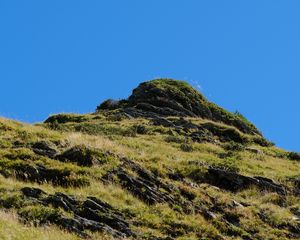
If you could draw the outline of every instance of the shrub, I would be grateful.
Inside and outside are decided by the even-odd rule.
[[[71,162],[76,163],[80,166],[91,166],[95,164],[103,164],[113,159],[113,155],[106,152],[103,152],[99,150],[91,148],[89,148],[83,145],[77,145],[73,147],[72,147],[56,157],[59,160],[65,162]]]
[[[188,166],[188,167],[184,169],[179,173],[182,174],[184,176],[189,178],[196,182],[202,182],[206,180],[206,178],[207,168],[202,166]]]
[[[39,158],[34,154],[34,152],[33,151],[27,148],[19,148],[14,149],[10,149],[4,153],[3,152],[3,157],[8,158],[6,159],[14,160],[18,159],[23,160],[35,160]]]
[[[240,170],[238,166],[238,162],[237,162],[235,157],[228,157],[226,158],[222,161],[218,163],[215,163],[211,166],[213,167],[221,169],[232,172],[237,173],[240,171]]]
[[[45,120],[45,123],[54,124],[64,123],[71,122],[77,122],[77,123],[86,121],[87,120],[88,120],[86,116],[82,115],[72,114],[59,114],[51,116],[49,118]]]
[[[287,155],[288,159],[296,161],[300,161],[300,154],[296,152],[289,152]]]
[[[185,139],[183,137],[170,135],[166,137],[165,140],[166,142],[171,143],[171,142],[176,143],[184,143],[185,141]]]
[[[20,194],[15,192],[10,192],[4,191],[2,192],[1,190],[0,199],[0,206],[4,207],[5,208],[17,208],[21,206],[22,206],[23,200]]]
[[[185,152],[192,152],[194,149],[192,145],[193,144],[188,143],[184,143],[180,145],[180,149]]]
[[[137,125],[133,127],[135,130],[137,134],[147,134],[148,133],[148,129],[143,125]]]
[[[275,145],[274,143],[270,142],[264,138],[262,137],[255,137],[254,139],[253,137],[253,142],[261,146],[266,147],[270,147]]]
[[[245,148],[245,146],[239,143],[231,141],[232,142],[225,143],[223,146],[224,149],[228,151],[243,151]]]
[[[236,129],[232,127],[224,126],[219,125],[214,123],[208,122],[201,125],[204,128],[208,130],[214,135],[218,137],[221,142],[231,142],[229,141],[236,142],[242,144],[246,144],[248,143],[248,139],[244,136]]]
[[[27,223],[33,224],[36,226],[43,224],[49,223],[53,223],[58,220],[61,216],[61,212],[59,209],[55,209],[48,207],[38,205],[40,206],[28,206],[23,208],[18,211],[19,216]]]
[[[121,135],[127,137],[136,137],[137,135],[137,129],[134,127],[130,127],[132,128],[127,128],[129,129],[122,130]]]
[[[126,117],[124,114],[120,113],[116,113],[112,114],[108,116],[107,115],[107,120],[109,121],[118,122],[123,120],[127,118]]]
[[[96,112],[102,110],[114,110],[119,108],[126,103],[126,100],[119,100],[107,99],[98,106],[97,107]]]

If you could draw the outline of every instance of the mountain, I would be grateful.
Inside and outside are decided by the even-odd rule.
[[[108,99],[99,105],[94,113],[86,114],[62,114],[52,115],[42,123],[31,125],[3,118],[0,119],[0,208],[0,239],[139,239],[155,240],[212,239],[216,240],[231,239],[300,239],[300,154],[277,148],[273,143],[267,140],[255,126],[239,113],[231,113],[209,101],[200,93],[185,82],[169,79],[156,79],[139,85],[127,99],[119,100]]]

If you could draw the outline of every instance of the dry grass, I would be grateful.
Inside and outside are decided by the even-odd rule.
[[[30,240],[34,239],[39,240],[56,240],[60,239],[73,240],[79,240],[80,238],[72,234],[66,232],[54,226],[37,227],[29,226],[23,224],[19,222],[17,215],[13,212],[9,212],[0,210],[0,239],[5,240]]]
[[[257,188],[248,189],[238,193],[231,193],[206,184],[199,184],[199,186],[191,186],[182,182],[173,182],[172,184],[182,187],[195,194],[200,205],[210,208],[213,204],[220,206],[224,212],[216,213],[216,220],[206,220],[199,214],[183,214],[176,211],[166,204],[159,204],[152,206],[147,205],[117,184],[103,184],[100,179],[106,171],[115,167],[121,162],[117,160],[98,166],[94,166],[89,168],[81,167],[71,163],[62,163],[56,160],[34,156],[41,162],[46,163],[50,166],[67,167],[74,170],[81,170],[85,172],[90,185],[76,188],[70,187],[55,186],[50,183],[41,184],[19,181],[13,178],[6,178],[0,175],[0,188],[8,190],[17,190],[26,186],[38,187],[50,194],[57,192],[63,192],[84,200],[87,196],[95,196],[107,202],[116,208],[131,215],[131,227],[141,236],[151,235],[164,237],[170,231],[175,231],[177,226],[181,226],[184,232],[175,239],[181,240],[186,239],[217,239],[218,236],[223,235],[225,239],[242,239],[244,232],[256,231],[255,239],[288,239],[284,231],[275,226],[292,221],[294,216],[290,210],[292,207],[300,209],[299,197],[289,196],[284,200],[275,193],[260,192]],[[170,181],[167,176],[170,171],[179,172],[188,175],[189,171],[194,170],[201,176],[202,166],[224,163],[227,159],[219,156],[227,154],[221,144],[188,142],[192,145],[193,152],[182,151],[180,147],[181,141],[167,141],[169,129],[158,126],[151,126],[148,121],[141,119],[127,119],[120,121],[112,121],[102,115],[95,119],[93,115],[88,115],[89,123],[101,124],[100,132],[90,135],[86,133],[70,131],[69,127],[78,123],[67,124],[68,128],[58,131],[50,130],[42,125],[34,126],[0,118],[0,161],[6,153],[12,151],[18,156],[18,151],[12,148],[13,142],[17,140],[29,143],[40,140],[47,140],[67,143],[67,147],[81,145],[109,152],[132,159],[148,170],[153,171],[166,181]],[[251,176],[258,175],[268,177],[285,184],[288,177],[299,176],[300,163],[283,158],[285,151],[274,147],[262,147],[254,145],[254,147],[262,151],[262,155],[243,150],[233,152],[230,159],[242,174]],[[1,210],[0,215],[0,239],[78,239],[78,237],[53,226],[37,227],[22,225],[13,211],[8,212]],[[135,134],[128,136],[122,134],[137,124],[142,124],[151,130],[149,134]],[[239,217],[241,227],[225,226],[223,217],[227,212]],[[263,223],[258,214],[261,210],[266,212],[269,218],[270,224]],[[249,204],[249,206],[241,208],[230,207],[234,200]],[[92,239],[112,239],[100,233],[92,233]],[[202,123],[206,121],[202,119],[189,119],[195,123]],[[123,131],[111,132],[119,126]],[[32,163],[37,159],[33,158],[27,161]],[[133,226],[132,222],[138,222],[140,225]],[[109,134],[101,132],[109,129]]]

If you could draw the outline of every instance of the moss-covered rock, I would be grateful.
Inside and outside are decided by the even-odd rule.
[[[248,134],[255,134],[262,135],[257,128],[240,114],[231,113],[216,105],[210,102],[200,93],[184,81],[169,79],[158,79],[142,83],[138,87],[133,90],[132,94],[127,101],[123,100],[121,105],[119,101],[107,100],[97,107],[97,111],[121,108],[132,108],[140,110],[143,112],[153,112],[153,113],[165,116],[178,116],[199,117],[221,122],[236,127],[241,131]],[[141,113],[133,113],[133,115],[141,116]]]
[[[59,160],[65,162],[71,162],[76,163],[80,166],[91,166],[95,164],[98,164],[105,163],[113,158],[114,157],[110,154],[106,152],[102,152],[95,149],[92,149],[87,147],[83,145],[77,145],[67,150],[61,154],[56,157]]]
[[[49,117],[49,118],[45,120],[45,123],[52,124],[58,124],[70,122],[83,122],[87,120],[86,116],[77,114],[56,114],[58,115],[53,115]]]

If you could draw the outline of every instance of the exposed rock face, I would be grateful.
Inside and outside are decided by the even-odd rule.
[[[236,191],[245,189],[251,186],[255,186],[263,190],[271,191],[272,192],[276,192],[281,195],[286,195],[286,188],[283,186],[274,182],[273,180],[267,178],[261,177],[252,177],[244,176],[240,174],[233,172],[228,171],[221,169],[211,167],[211,168],[208,169],[207,177],[207,181],[211,184],[231,191]]]
[[[42,165],[32,165],[25,163],[20,164],[14,168],[14,173],[8,173],[4,172],[3,175],[9,176],[13,174],[16,178],[20,180],[41,183],[52,183],[53,185],[68,186],[78,187],[82,186],[89,185],[89,182],[85,179],[78,176],[78,178],[74,178],[74,173],[71,172],[71,170],[67,169],[49,168]]]
[[[211,122],[200,124],[195,124],[189,121],[182,118],[174,120],[169,120],[162,117],[157,117],[152,120],[152,125],[160,125],[166,127],[173,128],[176,130],[182,130],[186,136],[191,138],[194,142],[215,142],[215,137],[221,142],[234,142],[242,144],[247,144],[247,139],[242,136],[239,131],[232,127],[225,127],[215,123]]]
[[[300,209],[299,200],[300,192],[299,165],[300,155],[275,148],[247,121],[240,114],[231,114],[209,102],[200,94],[185,83],[171,80],[157,80],[141,84],[128,99],[119,101],[109,100],[100,105],[98,114],[61,114],[52,116],[43,124],[44,128],[24,125],[20,123],[0,119],[0,196],[0,209],[10,209],[17,214],[20,220],[29,225],[56,225],[60,228],[76,234],[84,239],[100,237],[93,232],[101,231],[111,239],[166,240],[185,239],[212,239],[216,240],[233,239],[253,240],[258,239],[300,239]],[[258,169],[258,165],[263,162],[264,168]],[[282,166],[289,170],[282,172]],[[241,168],[244,174],[238,174]],[[277,159],[278,165],[274,164]]]
[[[161,113],[165,113],[164,115],[191,116],[198,116],[208,118],[212,117],[211,111],[206,104],[204,97],[185,83],[179,81],[175,81],[167,79],[166,80],[145,82],[141,84],[135,89],[134,88],[132,95],[128,98],[129,105],[133,106],[137,106],[137,108],[147,110],[151,110],[155,112],[161,110]]]
[[[134,195],[138,197],[143,201],[150,205],[158,203],[169,202],[174,202],[173,200],[167,192],[171,192],[170,186],[163,183],[155,176],[149,172],[141,168],[136,164],[126,159],[124,164],[120,167],[109,172],[103,178],[104,181],[113,181],[116,175],[120,181],[120,184]],[[138,174],[138,177],[131,176],[126,170],[127,166]],[[161,192],[158,188],[162,188],[166,190],[166,192]]]
[[[38,141],[40,142],[35,142],[32,146],[32,150],[37,154],[45,156],[52,158],[57,154],[58,154],[58,152],[54,144],[53,144],[49,142],[43,141]]]
[[[152,205],[160,203],[168,203],[170,207],[180,206],[184,212],[189,213],[193,211],[200,211],[197,206],[194,206],[190,199],[192,197],[187,194],[189,193],[184,194],[177,188],[173,185],[163,182],[159,177],[148,171],[142,168],[137,164],[127,159],[123,159],[123,165],[112,171],[103,177],[104,182],[110,181],[114,181],[116,176],[119,180],[119,182],[123,188],[127,189],[127,190],[147,204]],[[128,169],[129,169],[138,175],[135,177],[128,173]]]
[[[83,238],[87,238],[89,237],[85,230],[98,231],[107,233],[118,239],[122,239],[134,235],[129,226],[129,223],[125,219],[122,213],[105,202],[95,197],[90,197],[83,201],[80,201],[73,197],[60,192],[50,195],[37,188],[32,188],[26,187],[21,189],[22,193],[28,198],[35,199],[40,204],[53,206],[55,208],[61,208],[75,216],[71,217],[58,216],[54,219],[50,218],[49,221],[68,230],[76,233]]]
[[[163,116],[199,117],[216,121],[222,122],[226,124],[234,126],[244,133],[262,135],[250,122],[238,115],[230,113],[205,99],[205,97],[186,83],[182,81],[178,81],[170,79],[159,79],[140,84],[136,89],[134,89],[132,94],[127,101],[122,100],[122,104],[118,104],[111,100],[107,100],[96,109],[98,110],[107,109],[111,109],[113,104],[113,109],[120,108],[126,109],[125,111],[134,117],[139,116],[145,117],[144,112],[157,114]],[[141,110],[139,111],[133,111],[135,110]]]

